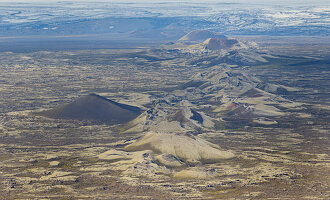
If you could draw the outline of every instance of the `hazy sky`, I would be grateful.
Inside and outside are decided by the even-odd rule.
[[[120,2],[141,3],[145,3],[166,2],[184,2],[205,3],[210,2],[219,3],[223,2],[234,3],[255,3],[274,4],[291,3],[295,3],[299,4],[303,3],[314,4],[330,4],[330,0],[97,0],[96,2],[114,2],[118,3]],[[48,3],[61,2],[94,2],[96,1],[94,0],[0,0],[0,2],[6,2],[10,3],[21,2],[27,3],[38,2]]]
[[[146,3],[150,4],[155,3],[164,3],[168,2],[181,4],[180,3],[190,4],[188,3],[201,4],[210,4],[217,3],[215,4],[224,3],[240,3],[254,5],[281,6],[289,6],[293,7],[298,6],[312,6],[323,7],[328,9],[330,6],[330,0],[0,0],[0,4],[4,4],[3,3],[11,5],[17,3],[40,4],[57,4],[61,2],[73,2],[86,3],[86,2],[90,3],[97,2],[97,4],[106,3],[132,3],[141,4]]]

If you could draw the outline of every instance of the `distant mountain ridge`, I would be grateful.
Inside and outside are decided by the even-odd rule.
[[[220,33],[212,31],[206,30],[195,30],[193,31],[192,31],[187,34],[179,39],[179,41],[193,41],[200,42],[204,41],[209,38],[225,39],[228,38],[224,35]]]

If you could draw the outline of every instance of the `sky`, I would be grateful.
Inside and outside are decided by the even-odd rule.
[[[168,2],[191,2],[198,3],[196,2],[203,3],[211,2],[216,3],[224,2],[233,3],[259,3],[280,4],[284,3],[309,4],[330,4],[330,0],[0,0],[0,2],[8,2],[12,3],[19,2],[29,3],[40,2],[44,3],[65,2],[113,2],[120,3],[118,2],[129,3],[149,3]]]
[[[105,4],[110,3],[130,3],[138,5],[139,4],[150,4],[169,3],[179,3],[177,4],[184,3],[189,4],[190,2],[196,4],[210,4],[217,3],[215,4],[224,3],[234,3],[241,4],[256,5],[279,6],[288,6],[292,7],[307,6],[312,6],[323,7],[329,9],[330,7],[330,0],[0,0],[0,4],[15,5],[16,3],[39,4],[54,4],[56,5],[62,2],[78,2],[82,4],[87,3],[91,3],[96,2],[100,4],[104,2]]]
[[[323,6],[330,7],[330,0],[0,0],[0,4],[4,3],[6,4],[25,3],[34,4],[38,3],[43,4],[56,4],[62,2],[77,2],[82,3],[86,2],[111,3],[131,3],[135,4],[144,3],[164,3],[169,2],[174,3],[178,3],[182,2],[187,3],[191,2],[192,3],[204,4],[209,3],[231,3],[256,4],[267,5],[274,6],[272,5],[287,6],[304,6],[308,5],[313,6]]]

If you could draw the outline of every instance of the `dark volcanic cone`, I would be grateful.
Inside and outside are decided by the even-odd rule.
[[[90,120],[100,121],[104,122],[108,122],[114,124],[121,123],[125,123],[132,120],[138,116],[141,112],[139,108],[132,106],[118,103],[110,100],[98,95],[94,94],[90,94],[79,98],[73,102],[59,107],[54,109],[49,110],[36,113],[38,115],[39,115],[51,118],[60,119]]]

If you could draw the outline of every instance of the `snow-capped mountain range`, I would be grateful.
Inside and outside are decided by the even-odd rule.
[[[98,2],[85,1],[42,1],[0,2],[0,36],[4,37],[13,36],[46,35],[71,35],[94,34],[104,34],[111,37],[127,37],[140,38],[149,37],[170,39],[177,38],[184,33],[197,29],[207,29],[223,33],[227,35],[320,35],[325,36],[330,34],[330,4],[325,1],[306,3],[284,3],[280,1],[269,3],[261,3],[261,1],[249,2],[241,0],[234,3],[211,1],[207,3],[201,3],[197,1],[128,1],[98,1]]]

